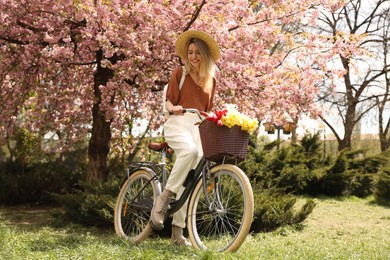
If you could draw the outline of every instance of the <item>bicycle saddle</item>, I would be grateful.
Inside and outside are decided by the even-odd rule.
[[[168,153],[170,153],[170,149],[171,150],[167,142],[157,143],[159,142],[151,142],[150,144],[149,142],[148,148],[155,151],[161,151],[165,148],[167,149]]]

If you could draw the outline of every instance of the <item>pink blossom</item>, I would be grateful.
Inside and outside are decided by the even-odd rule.
[[[247,0],[207,0],[198,14],[201,1],[151,1],[139,0],[92,1],[6,0],[0,5],[1,37],[0,44],[2,59],[0,66],[0,118],[1,140],[11,126],[22,126],[32,131],[60,131],[75,139],[80,138],[80,133],[87,133],[91,124],[92,105],[98,103],[107,120],[111,120],[113,128],[113,138],[127,147],[131,145],[124,142],[122,138],[129,131],[127,123],[137,118],[144,118],[150,122],[152,130],[158,128],[164,120],[161,114],[160,93],[154,89],[161,89],[175,67],[180,66],[180,62],[174,50],[174,43],[177,36],[190,25],[190,29],[205,30],[213,36],[221,47],[221,57],[218,62],[216,107],[224,103],[239,103],[241,111],[255,116],[260,120],[268,116],[281,117],[287,109],[298,116],[302,113],[317,115],[318,109],[314,104],[317,93],[316,85],[324,79],[324,71],[328,70],[327,62],[336,50],[341,50],[344,56],[360,52],[357,47],[359,40],[340,36],[334,44],[318,35],[309,33],[294,36],[281,29],[288,24],[310,16],[313,23],[319,13],[313,6],[323,9],[337,8],[339,1],[323,0],[261,1],[264,5],[255,12]],[[100,86],[101,96],[99,101],[94,92],[94,82],[98,66],[102,69],[113,70],[112,78]],[[335,76],[341,76],[344,71],[335,68]],[[313,64],[322,70],[310,70]]]

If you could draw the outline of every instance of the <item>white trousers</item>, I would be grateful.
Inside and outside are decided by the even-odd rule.
[[[184,189],[183,184],[190,170],[195,169],[203,154],[199,133],[198,126],[194,124],[200,120],[196,114],[186,113],[183,116],[177,116],[173,115],[168,118],[164,125],[164,136],[170,147],[175,151],[176,159],[171,172],[167,181],[166,188],[176,194],[176,199],[179,199]],[[186,225],[185,221],[187,213],[188,199],[181,209],[174,214],[172,224],[179,227],[184,228]]]

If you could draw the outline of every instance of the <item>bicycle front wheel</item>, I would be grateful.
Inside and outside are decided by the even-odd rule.
[[[115,231],[118,236],[129,240],[134,243],[138,243],[144,241],[149,236],[152,231],[152,229],[149,223],[150,215],[153,206],[154,198],[161,193],[160,187],[157,181],[152,178],[155,176],[154,172],[148,169],[138,169],[129,176],[122,186],[117,199],[114,212],[114,221]]]
[[[227,164],[225,165],[218,165],[210,170],[210,178],[208,178],[206,185],[206,192],[204,192],[202,179],[199,180],[190,198],[188,210],[188,227],[189,237],[194,247],[198,249],[217,251],[228,251],[233,252],[239,249],[248,234],[253,219],[254,205],[252,188],[248,179],[244,172],[234,165]]]

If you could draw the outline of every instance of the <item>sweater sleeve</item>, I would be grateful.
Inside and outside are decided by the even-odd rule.
[[[216,80],[214,77],[213,82],[213,87],[211,92],[209,106],[208,105],[207,109],[206,113],[207,112],[211,111],[214,107],[214,100],[216,89]]]
[[[172,74],[168,84],[168,87],[166,95],[166,99],[170,101],[173,105],[177,105],[179,101],[180,90],[179,89],[179,85],[182,74],[182,70],[179,66],[179,68],[175,68]]]

